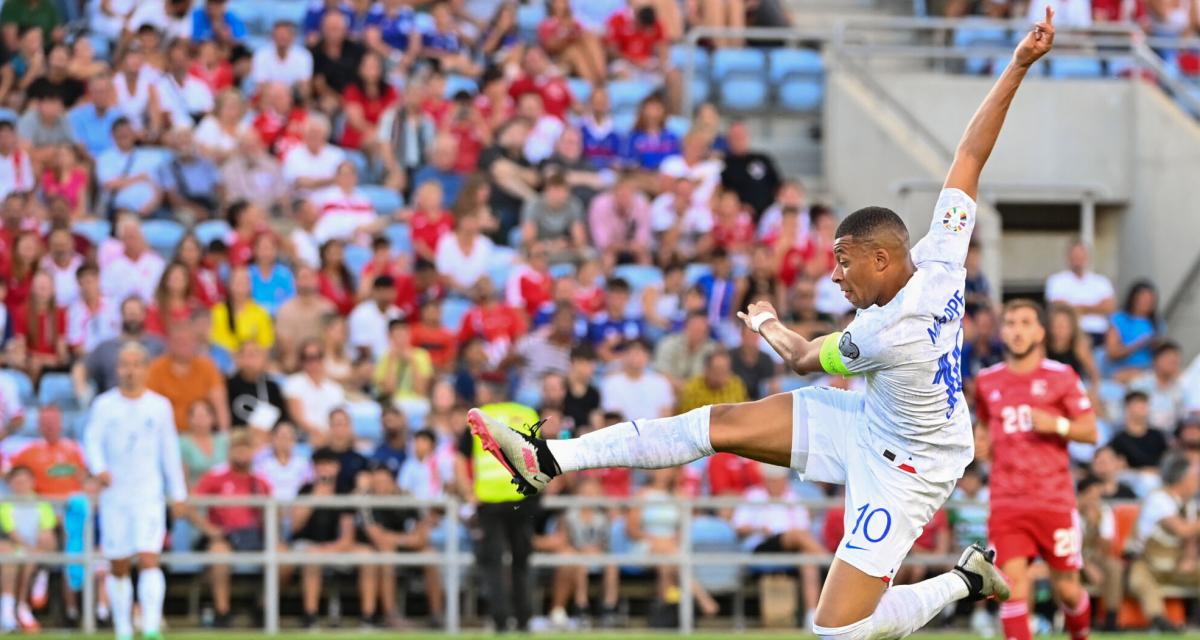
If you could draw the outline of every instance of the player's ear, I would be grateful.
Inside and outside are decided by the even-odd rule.
[[[871,251],[871,257],[876,271],[881,272],[886,271],[892,261],[892,257],[886,248],[876,246]]]

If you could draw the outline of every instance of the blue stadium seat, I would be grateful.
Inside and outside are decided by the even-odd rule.
[[[697,77],[689,80],[685,78],[684,83],[690,83],[691,97],[691,104],[694,105],[709,101],[712,90],[711,84],[707,79]]]
[[[274,24],[279,21],[285,21],[294,23],[298,25],[302,23],[307,7],[307,3],[302,1],[278,1],[263,3],[267,11],[264,17],[269,20],[268,29],[272,28]]]
[[[686,284],[690,287],[700,280],[703,276],[711,274],[712,270],[710,265],[703,263],[689,263],[685,268],[685,272],[684,276]]]
[[[665,125],[666,130],[681,138],[688,132],[691,126],[691,121],[689,117],[680,115],[671,115],[667,117]]]
[[[38,427],[39,413],[37,406],[27,406],[25,410],[24,419],[17,431],[16,435],[31,437],[39,437]]]
[[[349,243],[345,245],[344,254],[344,261],[346,266],[356,283],[366,265],[370,261],[371,255],[371,249],[357,244]]]
[[[559,279],[575,275],[576,271],[575,265],[571,263],[561,263],[552,265],[549,268],[549,272],[554,279]]]
[[[456,332],[461,328],[463,318],[472,305],[470,301],[461,298],[451,297],[445,300],[442,305],[442,324],[446,329]]]
[[[635,111],[642,100],[654,92],[657,87],[651,83],[631,80],[614,80],[608,84],[608,89],[611,107],[613,112],[624,111]]]
[[[84,220],[77,222],[72,225],[72,230],[77,233],[87,238],[94,246],[98,247],[103,241],[111,236],[111,225],[109,221],[96,219],[97,220]]]
[[[160,255],[165,259],[169,260],[173,255],[176,247],[186,232],[183,226],[177,222],[170,220],[147,220],[142,225],[142,230],[148,244]]]
[[[396,191],[381,185],[365,184],[359,186],[363,193],[370,201],[377,213],[382,216],[389,216],[404,205],[403,198]]]
[[[1009,47],[1009,34],[1007,29],[986,24],[981,24],[976,26],[965,26],[956,30],[953,37],[953,45],[958,48],[983,47],[992,46]],[[986,74],[995,62],[987,57],[972,57],[965,60],[965,70],[972,74]]]
[[[818,52],[807,49],[778,49],[770,51],[770,82],[775,86],[779,104],[790,111],[809,112],[818,110],[823,100],[824,61]]]
[[[73,383],[69,374],[53,372],[44,374],[41,379],[38,390],[38,405],[56,404],[65,410],[76,407],[76,398]]]
[[[626,519],[618,517],[612,521],[609,538],[609,552],[616,554],[629,554],[635,550],[633,541],[628,537]],[[621,575],[639,576],[648,573],[651,568],[642,566],[620,566]]]
[[[401,223],[394,223],[385,228],[384,233],[390,244],[392,256],[407,255],[413,255],[413,247],[410,228],[407,224]]]
[[[709,73],[710,57],[707,50],[700,47],[694,47],[684,44],[671,46],[669,53],[670,65],[684,74],[687,70],[690,57],[696,75],[705,76]]]
[[[545,18],[547,14],[545,3],[539,2],[532,2],[527,4],[522,3],[517,6],[517,12],[516,19],[518,30],[521,32],[522,40],[527,41],[535,41],[538,26]]]
[[[19,117],[19,114],[11,109],[5,108],[0,108],[0,121],[7,121],[11,122],[15,124]]]
[[[730,522],[714,516],[702,515],[693,518],[691,530],[693,549],[701,554],[712,553],[734,553],[740,551],[737,534]],[[709,591],[715,594],[731,593],[739,590],[741,582],[741,567],[729,565],[699,565],[694,570],[695,578]]]
[[[614,129],[623,135],[625,135],[631,132],[636,121],[636,112],[633,110],[625,110],[618,112],[614,111],[612,118]]]
[[[656,267],[647,265],[635,265],[629,264],[617,266],[614,271],[614,276],[626,280],[636,293],[641,291],[647,287],[661,285],[663,281],[663,272]]]
[[[1074,57],[1062,57],[1049,60],[1049,76],[1058,79],[1083,79],[1100,78],[1103,74],[1102,62],[1096,58]]]
[[[218,239],[224,241],[231,231],[230,225],[224,219],[214,219],[201,222],[194,227],[193,232],[197,239],[203,247],[208,247],[211,242]]]
[[[725,80],[720,84],[720,99],[721,105],[728,109],[736,111],[755,111],[763,109],[767,103],[767,86],[762,77],[736,76]]]
[[[351,149],[344,149],[345,159],[350,161],[355,167],[356,172],[361,182],[365,182],[369,169],[369,163],[365,154],[360,151]]]
[[[469,77],[456,74],[447,74],[444,94],[446,98],[450,98],[459,91],[465,91],[473,95],[478,92],[478,85],[476,81]]]
[[[348,406],[355,438],[379,443],[382,439],[381,409],[377,403],[372,402],[368,403],[355,403]]]
[[[508,281],[513,271],[514,267],[513,263],[502,263],[500,264],[495,264],[489,268],[488,273],[490,279],[498,292],[504,292]]]
[[[586,103],[590,97],[593,89],[590,83],[586,80],[576,77],[569,77],[567,80],[570,91],[575,100],[580,103]]]

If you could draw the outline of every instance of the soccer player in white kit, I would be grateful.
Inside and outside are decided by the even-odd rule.
[[[1046,15],[1018,45],[1010,63],[971,120],[961,140],[926,236],[911,249],[904,221],[887,208],[867,207],[848,216],[837,229],[834,251],[837,262],[832,277],[859,312],[845,331],[810,341],[784,327],[769,303],[756,302],[738,316],[761,335],[796,372],[865,376],[865,394],[811,387],[749,403],[706,406],[675,417],[625,422],[570,440],[547,440],[511,429],[473,410],[467,416],[472,430],[513,475],[515,484],[525,493],[537,493],[559,473],[598,467],[659,468],[677,466],[720,451],[796,470],[806,479],[846,485],[845,532],[823,588],[815,616],[814,633],[828,640],[879,640],[905,637],[919,629],[948,604],[963,598],[1009,597],[1004,577],[992,563],[993,554],[977,546],[968,547],[953,570],[915,585],[889,587],[891,578],[924,527],[945,501],[974,454],[971,421],[962,391],[961,369],[964,263],[975,220],[979,176],[995,144],[1012,99],[1029,68],[1052,48],[1052,10],[1047,6]]]
[[[165,514],[168,500],[175,516],[182,516],[187,495],[172,409],[169,400],[145,387],[148,353],[139,343],[129,341],[119,350],[117,362],[118,386],[98,396],[91,407],[91,416],[84,435],[85,457],[90,471],[104,487],[99,500],[101,554],[112,563],[105,584],[112,610],[115,635],[118,640],[131,640],[133,636],[132,614],[134,590],[130,575],[135,556],[139,567],[137,595],[141,608],[143,638],[161,638],[161,622],[166,583],[159,562],[166,531]]]

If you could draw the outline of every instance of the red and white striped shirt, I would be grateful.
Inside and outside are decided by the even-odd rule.
[[[335,185],[321,190],[313,194],[312,199],[320,213],[320,217],[314,229],[314,236],[321,244],[331,239],[347,241],[353,240],[359,228],[374,221],[378,215],[369,199],[357,188],[348,193]]]

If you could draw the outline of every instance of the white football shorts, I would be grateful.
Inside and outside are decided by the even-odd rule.
[[[889,448],[876,449],[866,441],[863,394],[822,387],[809,387],[793,391],[793,433],[791,466],[804,480],[845,485],[844,533],[835,553],[836,557],[868,574],[890,582],[914,543],[921,535],[924,527],[948,498],[956,483],[952,481],[934,482],[921,478],[906,463],[907,453]]]
[[[166,534],[165,503],[152,501],[139,503],[128,500],[117,500],[101,498],[99,508],[100,544],[102,556],[110,560],[130,558],[140,553],[161,554]]]

